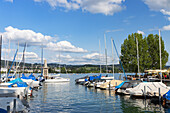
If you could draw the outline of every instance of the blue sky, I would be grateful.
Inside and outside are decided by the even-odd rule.
[[[3,48],[3,59],[12,59],[12,58],[17,47],[18,40],[20,45],[19,50],[19,59],[22,53],[24,43],[27,42],[27,56],[26,61],[31,63],[40,62],[41,45],[44,44],[44,58],[47,59],[47,62],[51,62],[71,64],[90,64],[88,63],[97,64],[104,63],[104,33],[109,30],[115,32],[110,32],[106,33],[108,53],[109,64],[112,63],[111,59],[112,55],[111,50],[111,37],[113,37],[116,43],[119,52],[120,54],[121,45],[128,35],[136,32],[143,33],[144,37],[151,33],[155,34],[158,33],[158,29],[161,29],[161,34],[165,43],[166,49],[170,54],[170,46],[169,44],[170,40],[169,36],[170,36],[170,0],[1,0],[0,3],[0,32],[3,36],[4,43]],[[99,61],[99,38],[101,42],[101,60],[103,61]],[[10,38],[10,48],[11,50],[8,58],[8,42]],[[114,51],[114,62],[117,63],[118,59]],[[170,61],[166,64],[169,65]],[[59,53],[61,58],[59,59]]]

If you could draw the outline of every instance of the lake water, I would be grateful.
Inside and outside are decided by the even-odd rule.
[[[62,77],[70,78],[70,82],[68,83],[49,83],[43,84],[43,85],[38,91],[34,91],[33,93],[33,97],[28,98],[28,102],[30,106],[30,112],[33,113],[45,112],[60,113],[112,113],[144,113],[149,111],[152,112],[163,112],[170,113],[170,109],[168,108],[164,108],[160,105],[155,105],[151,103],[150,104],[150,100],[136,99],[132,99],[128,96],[124,96],[116,95],[113,91],[96,89],[94,88],[88,88],[84,86],[75,84],[75,79],[79,78],[88,74],[83,74],[79,75],[74,74],[72,75],[62,75]]]

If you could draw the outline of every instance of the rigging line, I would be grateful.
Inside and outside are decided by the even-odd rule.
[[[114,40],[112,40],[114,46],[118,57],[119,59],[119,61],[123,70],[124,74],[124,75],[127,81],[127,77],[124,70],[122,63],[117,50],[116,46],[114,42]]]

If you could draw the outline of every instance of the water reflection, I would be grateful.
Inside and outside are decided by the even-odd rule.
[[[83,112],[87,113],[87,112],[91,113],[95,112],[106,113],[110,112],[119,113],[123,113],[121,112],[128,113],[135,113],[150,112],[148,111],[155,112],[168,112],[169,109],[164,108],[158,104],[156,105],[150,102],[149,98],[146,101],[142,99],[134,99],[129,97],[131,96],[122,96],[118,95],[112,90],[103,90],[92,88],[94,87],[90,88],[80,85],[76,85],[74,80],[82,76],[74,75],[65,75],[62,77],[70,77],[70,82],[68,83],[47,83],[43,84],[43,87],[37,91],[34,92],[34,97],[30,98],[29,101],[31,112],[51,112],[55,113],[57,112],[74,113],[78,113]]]

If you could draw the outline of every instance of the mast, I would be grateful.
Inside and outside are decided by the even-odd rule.
[[[7,66],[7,62],[6,57],[7,51],[6,50],[4,51],[5,55],[5,64],[4,68],[8,69],[6,68]],[[7,48],[6,46],[5,49]],[[5,44],[4,43],[4,45],[5,45]]]
[[[139,56],[138,43],[138,39],[136,37],[136,41],[137,51],[137,61],[138,65],[137,63],[138,67],[138,75],[140,73],[139,64]],[[140,74],[139,77],[140,79]]]
[[[14,56],[13,61],[9,69],[7,76],[7,78],[9,74],[14,62],[15,62],[16,54],[17,56],[18,49],[17,49]]]
[[[113,38],[111,38],[112,50],[112,56],[113,68],[112,66],[113,70],[113,78],[114,76],[114,54],[113,49],[113,45],[112,41],[113,43]]]
[[[25,62],[25,55],[26,43],[25,44],[23,52],[23,74],[24,74]]]
[[[106,41],[106,37],[104,32],[104,34],[105,46],[105,51],[106,63],[106,73],[108,73],[107,60],[107,54]]]
[[[99,41],[99,54],[100,66],[100,75],[101,73],[101,50],[100,43],[100,39]]]
[[[41,76],[43,76],[43,47],[42,45],[41,57]]]
[[[10,51],[9,53],[10,49],[10,39],[9,39],[8,52],[8,58],[6,68],[6,81],[7,79],[8,70],[9,60],[10,58],[9,57]]]
[[[61,73],[60,61],[60,50],[59,53],[59,73]]]
[[[1,34],[0,43],[0,82],[1,80],[1,55],[2,43],[2,36]]]
[[[161,69],[162,71],[162,67],[161,54],[161,42],[160,29],[159,30],[159,44],[160,56],[160,72],[161,70],[160,74],[161,78],[161,83],[162,81],[162,73]]]

